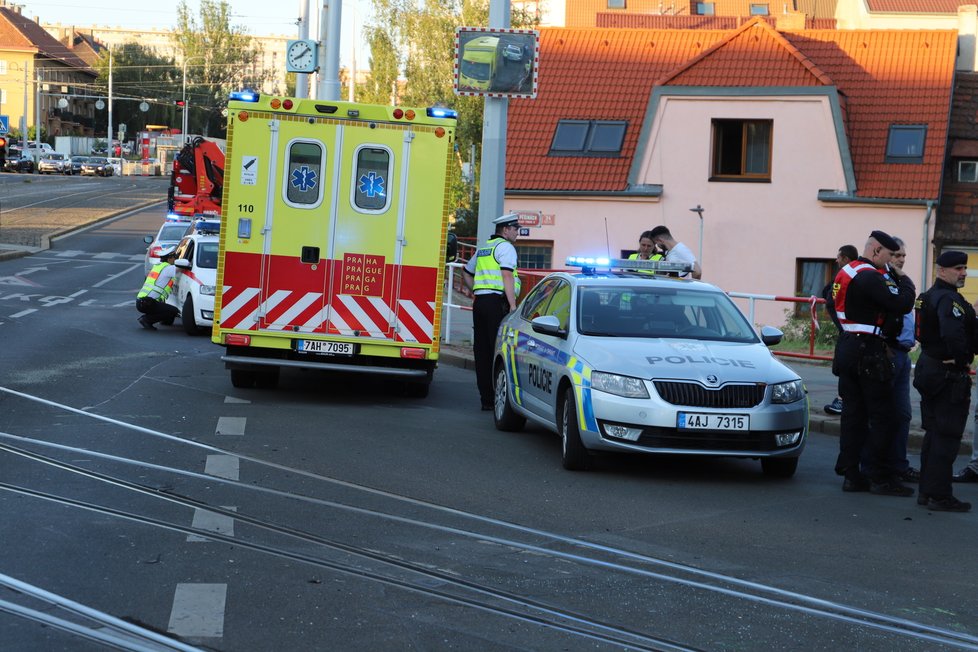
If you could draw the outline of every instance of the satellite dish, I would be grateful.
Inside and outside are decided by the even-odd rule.
[[[105,108],[105,103],[103,100],[99,99],[95,104],[96,109],[101,110]]]
[[[140,111],[145,112],[149,111],[149,104],[144,101],[140,103],[139,107]]]

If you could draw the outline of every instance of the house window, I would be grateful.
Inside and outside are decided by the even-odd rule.
[[[891,125],[886,149],[885,162],[890,163],[922,163],[927,127],[926,125]]]
[[[770,181],[771,175],[770,167],[771,157],[773,124],[773,120],[748,120],[714,119],[712,123],[713,129],[713,155],[711,180],[729,180]]]
[[[750,6],[750,15],[755,16],[765,16],[769,15],[769,4],[756,4],[752,3]]]
[[[518,254],[519,265],[521,269],[552,269],[552,253],[553,245],[549,242],[531,243],[524,243],[518,240],[515,246]]]
[[[626,121],[570,120],[560,120],[557,125],[549,154],[553,156],[573,156],[616,157],[620,154],[627,125]]]
[[[978,183],[978,161],[959,161],[957,171],[957,181],[965,183]]]
[[[5,60],[0,60],[0,75],[6,75],[8,72],[8,62]]]
[[[0,106],[7,104],[7,93],[6,89],[0,89]]]
[[[795,297],[821,297],[823,288],[833,280],[837,271],[835,259],[796,259]],[[799,315],[810,312],[810,306],[806,304],[794,304],[795,314]]]
[[[626,9],[626,0],[607,0],[607,9]]]
[[[696,2],[696,15],[715,15],[715,3],[711,2]]]

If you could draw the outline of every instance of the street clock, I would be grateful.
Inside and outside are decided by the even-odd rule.
[[[318,42],[308,39],[288,40],[286,56],[286,66],[287,72],[309,73],[314,72],[317,66],[318,58]]]

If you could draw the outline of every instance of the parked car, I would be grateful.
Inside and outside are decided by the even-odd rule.
[[[556,272],[547,276],[501,324],[493,361],[494,421],[498,430],[519,430],[528,419],[561,435],[563,467],[574,470],[586,468],[589,456],[596,451],[723,456],[760,459],[764,474],[776,477],[793,476],[806,441],[809,418],[807,397],[800,377],[771,354],[767,347],[780,342],[783,333],[775,328],[763,327],[759,335],[723,290],[703,282],[646,275],[637,272],[588,269],[581,273]]]
[[[159,254],[163,250],[178,244],[183,237],[193,228],[190,221],[167,221],[160,228],[156,236],[148,235],[144,237],[144,241],[148,246],[144,262],[144,274],[148,274],[153,267],[160,262]]]
[[[39,174],[64,174],[71,169],[70,159],[61,153],[55,152],[50,152],[43,155],[38,162],[38,170]]]
[[[88,157],[84,156],[77,155],[70,158],[70,168],[64,173],[71,175],[80,174],[82,166],[88,159]]]
[[[524,56],[524,51],[522,46],[513,43],[503,46],[502,52],[504,59],[511,61],[521,61]]]
[[[3,166],[4,171],[24,173],[33,173],[35,166],[34,159],[28,155],[8,155]]]
[[[112,176],[114,171],[112,166],[106,158],[102,157],[90,157],[81,165],[81,175],[85,176],[87,175],[107,177]]]
[[[168,300],[179,308],[185,332],[190,335],[196,335],[212,328],[213,322],[219,236],[209,231],[199,231],[185,236],[178,246],[175,264],[179,271],[176,276],[174,289]]]

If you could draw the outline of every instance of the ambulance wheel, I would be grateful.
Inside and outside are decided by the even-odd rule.
[[[255,372],[256,378],[255,383],[258,388],[265,389],[274,389],[278,385],[280,373],[280,367],[270,367],[272,368],[259,372]]]
[[[237,388],[251,388],[255,386],[258,375],[254,370],[232,369],[230,372],[232,385]]]
[[[576,403],[572,387],[566,387],[564,398],[560,408],[560,432],[562,443],[562,466],[568,470],[585,470],[587,466],[587,460],[588,454],[581,441]]]
[[[525,424],[525,418],[515,413],[509,402],[508,378],[504,364],[501,362],[496,365],[494,388],[494,399],[493,414],[495,427],[499,430],[511,432],[521,430]]]
[[[791,477],[795,474],[798,463],[798,457],[792,458],[761,458],[761,464],[762,470],[765,476],[779,478],[787,478]]]
[[[192,296],[188,294],[183,305],[181,316],[184,329],[187,334],[192,336],[200,334],[203,331],[196,325],[194,306]]]

